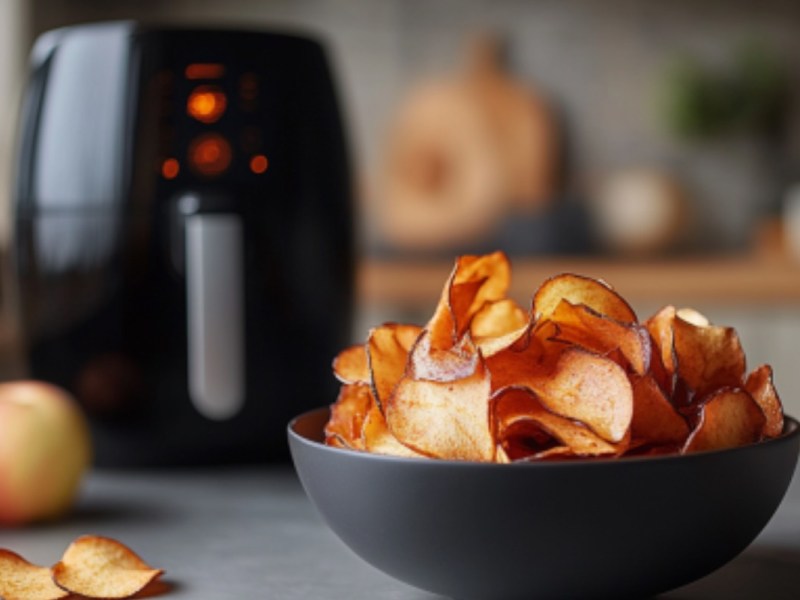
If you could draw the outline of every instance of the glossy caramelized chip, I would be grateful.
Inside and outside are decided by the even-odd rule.
[[[698,398],[723,387],[737,387],[742,385],[745,372],[745,357],[736,331],[730,327],[707,325],[696,325],[676,315],[673,322],[674,350],[677,372]]]
[[[113,539],[97,536],[82,536],[74,541],[66,550],[61,561],[52,567],[53,580],[60,587],[73,593],[90,598],[112,599],[117,598],[127,598],[139,592],[164,572],[160,569],[155,569],[146,564],[142,559],[126,546]]]
[[[32,564],[17,554],[7,549],[0,549],[0,597],[4,600],[57,600],[68,597],[69,593],[56,585],[53,581],[50,568]]]
[[[745,384],[745,388],[761,408],[766,418],[764,433],[767,437],[777,437],[782,433],[784,425],[784,418],[781,400],[774,386],[772,368],[768,365],[761,365],[748,375]]]
[[[369,373],[366,349],[364,345],[354,345],[343,350],[336,356],[333,362],[333,371],[338,380],[345,384],[354,383],[369,383]]]
[[[583,304],[600,314],[625,323],[632,323],[637,321],[635,312],[625,300],[605,282],[576,274],[562,274],[549,279],[542,284],[533,297],[533,309],[535,318],[541,320],[549,318],[562,300],[566,300],[573,304]]]
[[[730,448],[756,442],[761,438],[766,419],[758,404],[746,390],[731,388],[724,388],[711,394],[701,407],[698,423],[686,441],[683,449],[684,453]]]
[[[340,447],[346,447],[356,449],[363,449],[362,438],[362,429],[364,418],[374,402],[368,384],[346,384],[341,387],[339,395],[336,401],[331,407],[331,414],[324,431],[326,439],[326,443]]]

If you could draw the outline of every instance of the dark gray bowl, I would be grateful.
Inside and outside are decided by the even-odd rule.
[[[391,576],[428,591],[461,599],[600,598],[640,597],[656,594],[688,583],[719,568],[746,548],[772,517],[788,488],[800,450],[800,425],[790,418],[781,438],[741,448],[684,456],[504,465],[396,458],[333,448],[322,444],[322,430],[328,416],[327,407],[298,416],[289,426],[289,443],[296,468],[305,490],[332,530],[360,557]]]

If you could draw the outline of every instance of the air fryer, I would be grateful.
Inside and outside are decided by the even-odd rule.
[[[23,108],[16,187],[13,256],[29,375],[62,386],[74,394],[90,420],[98,465],[152,465],[266,461],[285,457],[285,426],[292,415],[333,400],[336,390],[330,374],[330,360],[349,339],[353,290],[352,215],[347,153],[329,67],[322,46],[307,38],[263,32],[160,28],[120,22],[69,27],[44,34],[32,49],[30,81]]]

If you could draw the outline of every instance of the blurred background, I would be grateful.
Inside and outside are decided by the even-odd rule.
[[[800,4],[787,0],[630,1],[550,0],[230,0],[224,3],[210,0],[0,0],[0,140],[3,200],[2,243],[7,248],[11,235],[9,183],[13,177],[18,106],[32,40],[48,29],[87,22],[132,18],[145,22],[305,31],[324,42],[332,68],[351,156],[355,208],[355,312],[351,340],[363,339],[368,327],[386,320],[426,321],[457,253],[503,249],[511,256],[515,267],[512,295],[524,304],[544,277],[566,270],[603,277],[631,301],[642,319],[665,303],[694,306],[716,322],[738,328],[751,366],[771,362],[788,414],[800,414],[800,129]],[[26,372],[25,360],[19,356],[9,294],[3,289],[2,372],[7,377]]]

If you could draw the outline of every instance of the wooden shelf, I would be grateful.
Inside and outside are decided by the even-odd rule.
[[[509,296],[526,305],[534,291],[543,280],[558,273],[571,272],[603,278],[633,304],[734,305],[748,304],[763,305],[800,304],[800,264],[786,259],[770,257],[707,257],[660,260],[652,262],[627,262],[600,258],[550,257],[513,259],[513,278]],[[359,301],[362,307],[390,306],[426,310],[434,306],[452,266],[452,261],[409,261],[389,259],[366,259],[360,264],[357,281]]]

